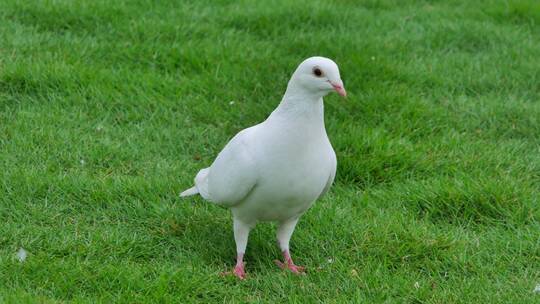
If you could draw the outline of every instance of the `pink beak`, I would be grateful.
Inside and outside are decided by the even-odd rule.
[[[339,83],[335,83],[331,82],[331,84],[336,92],[343,97],[346,97],[347,95],[347,94],[342,82],[340,80]]]

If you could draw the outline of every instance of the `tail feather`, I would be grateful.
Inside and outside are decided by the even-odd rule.
[[[209,169],[210,168],[207,168],[200,170],[195,178],[195,186],[184,191],[180,194],[180,197],[184,197],[191,196],[196,194],[200,194],[203,198],[209,200],[207,180]]]
[[[200,170],[195,178],[195,186],[198,190],[198,193],[205,199],[210,201],[210,197],[208,191],[208,178],[209,168],[205,168],[205,169]]]
[[[180,192],[180,197],[185,197],[194,195],[199,193],[199,192],[196,186],[193,187],[186,190],[181,193]]]

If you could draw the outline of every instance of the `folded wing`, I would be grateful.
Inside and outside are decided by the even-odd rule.
[[[242,202],[256,185],[258,174],[256,163],[251,153],[247,144],[247,140],[254,127],[239,132],[223,149],[209,168],[201,170],[195,179],[195,183],[198,190],[202,197],[214,203],[228,207],[236,205]]]

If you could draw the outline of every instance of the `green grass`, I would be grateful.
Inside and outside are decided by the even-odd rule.
[[[0,303],[22,303],[264,302],[387,303],[538,303],[540,296],[532,291],[540,281],[540,8],[538,1],[373,1],[280,1],[274,5],[252,1],[70,1],[34,1],[2,0],[0,10]],[[218,274],[233,267],[235,251],[230,212],[199,200],[180,200],[177,193],[190,186],[197,170],[210,164],[223,145],[238,131],[263,120],[279,102],[290,74],[305,57],[324,55],[338,62],[350,97],[344,102],[334,95],[325,98],[327,130],[338,156],[338,173],[333,190],[302,217],[291,242],[296,262],[309,268],[309,275],[299,277],[280,271],[271,260],[280,257],[275,241],[273,225],[261,224],[251,234],[246,260],[249,279],[242,282]],[[24,264],[14,258],[19,246],[30,252]]]

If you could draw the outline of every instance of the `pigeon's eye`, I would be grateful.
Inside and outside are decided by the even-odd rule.
[[[313,73],[316,77],[320,77],[324,74],[323,73],[321,69],[316,67],[316,68],[313,69]]]

